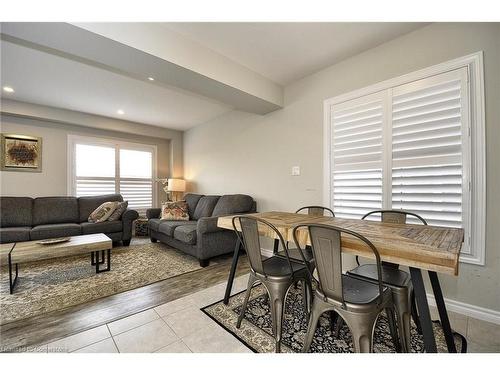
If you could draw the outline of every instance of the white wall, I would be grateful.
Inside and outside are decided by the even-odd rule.
[[[60,195],[68,195],[67,178],[67,139],[69,134],[119,139],[131,142],[155,145],[157,149],[158,170],[156,174],[160,177],[170,176],[170,165],[171,153],[169,140],[157,138],[134,135],[126,133],[53,122],[42,120],[24,118],[6,115],[1,115],[1,129],[3,133],[28,135],[42,137],[42,173],[37,173],[6,171],[0,172],[0,193],[4,196],[28,196],[32,197]],[[157,184],[157,196],[161,199],[166,199],[165,194],[161,188],[161,184]]]
[[[500,311],[500,201],[500,169],[497,164],[500,157],[500,24],[433,24],[353,57],[285,87],[285,108],[263,116],[234,112],[187,131],[184,136],[184,175],[191,183],[191,189],[203,193],[246,193],[256,197],[259,211],[272,210],[294,210],[304,204],[320,204],[322,200],[322,154],[323,100],[423,68],[482,50],[484,52],[486,99],[487,202],[487,230],[486,267],[461,264],[459,277],[441,276],[445,296],[462,302]],[[301,176],[291,177],[291,168],[295,165],[301,165]]]

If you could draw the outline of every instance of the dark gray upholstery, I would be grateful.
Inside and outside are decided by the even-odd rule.
[[[44,224],[73,223],[79,223],[78,208],[78,202],[76,197],[40,197],[33,200],[33,226]]]
[[[246,213],[255,212],[256,204],[251,197],[246,195],[212,196],[204,196],[196,194],[187,194],[184,198],[188,204],[190,212],[191,221],[171,221],[159,219],[161,209],[151,209],[147,210],[149,233],[152,241],[160,241],[198,258],[203,266],[207,265],[210,258],[227,253],[233,252],[237,239],[234,231],[218,228],[217,223],[218,217],[212,216],[217,211],[220,216],[229,215],[235,213]],[[214,207],[219,207],[215,212]]]
[[[108,201],[123,201],[122,196],[114,194],[92,197],[84,197],[80,198],[70,197],[45,197],[36,199],[21,197],[0,197],[1,220],[0,225],[0,243],[17,242],[83,234],[104,233],[115,242],[122,241],[127,245],[131,240],[133,222],[139,216],[135,210],[128,209],[121,216],[120,220],[116,221],[99,223],[87,223],[88,215],[101,204]],[[80,222],[81,216],[85,219]]]
[[[186,225],[182,225],[175,228],[173,237],[178,240],[185,243],[192,245],[196,244],[196,231],[197,229],[196,224],[188,224]]]
[[[9,227],[15,227],[32,226],[32,211],[33,199],[28,197],[0,197],[0,225],[2,228]]]
[[[185,200],[188,206],[188,209],[189,217],[192,218],[194,217],[195,211],[200,199],[204,196],[200,194],[189,193],[185,195],[183,199]]]
[[[221,196],[203,196],[199,201],[197,205],[193,215],[192,214],[192,219],[197,220],[201,218],[202,217],[207,217],[212,216],[212,213],[220,197]]]
[[[196,225],[198,223],[195,221],[180,221],[162,220],[160,222],[157,230],[170,236],[173,236],[174,232],[175,229],[179,226],[190,224],[192,225],[192,224]]]
[[[74,236],[82,234],[82,230],[80,224],[70,223],[60,223],[56,224],[52,224],[38,225],[31,229],[30,236],[30,240],[35,240],[53,238],[68,236]]]
[[[121,232],[123,226],[121,221],[103,221],[105,222],[96,223],[82,222],[81,225],[82,234],[106,233]]]
[[[87,197],[82,197],[78,198],[79,214],[79,218],[78,222],[87,222],[89,217],[92,212],[102,204],[106,202],[114,202],[118,201],[121,202],[124,200],[120,194],[110,194],[108,195],[95,196]]]
[[[0,228],[0,243],[6,243],[24,241],[30,241],[30,233],[31,227],[14,227]]]
[[[254,201],[253,198],[247,195],[239,194],[235,194],[233,195],[225,195],[220,198],[217,203],[213,211],[211,216],[222,216],[232,214],[251,212]]]

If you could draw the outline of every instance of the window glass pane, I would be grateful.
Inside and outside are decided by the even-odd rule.
[[[76,147],[75,161],[76,165],[76,177],[115,177],[115,149],[111,147],[89,145],[83,144],[77,144]]]
[[[120,178],[152,178],[152,153],[147,151],[130,150],[124,149],[120,149]]]

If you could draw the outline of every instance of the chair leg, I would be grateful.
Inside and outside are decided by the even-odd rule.
[[[410,293],[411,303],[411,312],[412,318],[416,326],[418,334],[422,334],[422,330],[419,318],[418,313],[416,306],[416,303],[414,291],[412,290],[411,295]]]
[[[352,335],[354,349],[356,353],[371,353],[373,350],[373,334],[375,325],[379,312],[367,313],[362,314],[343,311],[340,315],[348,326]]]
[[[399,339],[397,330],[396,325],[394,309],[392,308],[386,308],[385,310],[387,317],[390,331],[393,342],[393,344],[395,349],[398,353],[402,351],[402,346]]]
[[[345,322],[343,318],[339,315],[336,320],[336,325],[334,335],[334,337],[338,339],[339,335],[340,337],[340,332],[343,327]]]
[[[301,282],[303,286],[303,295],[304,305],[307,317],[307,319],[311,311],[311,305],[312,291],[312,287],[309,281],[308,280],[304,280]]]
[[[409,353],[411,349],[411,320],[410,295],[407,290],[405,293],[401,292],[393,292],[393,299],[395,307],[395,311],[397,319],[397,324],[399,332],[401,346],[402,352]]]
[[[236,328],[240,328],[241,327],[241,323],[244,317],[248,302],[251,292],[252,287],[256,280],[254,276],[251,273],[249,276],[247,288],[244,300],[240,314],[237,321]]]
[[[308,326],[306,335],[303,348],[302,347],[302,352],[305,353],[309,351],[315,332],[317,325],[318,321],[324,310],[324,309],[321,303],[317,298],[313,298],[312,304],[311,311],[309,318]]]
[[[270,300],[271,314],[273,329],[273,333],[275,337],[276,343],[276,353],[281,353],[281,348],[282,328],[284,311],[286,294],[290,285],[283,283],[277,284],[273,283],[268,285],[270,293]]]

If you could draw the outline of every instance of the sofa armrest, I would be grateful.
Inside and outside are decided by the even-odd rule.
[[[149,219],[155,218],[159,218],[161,213],[161,208],[152,208],[146,210],[146,217]]]
[[[122,240],[126,241],[131,239],[132,233],[132,224],[134,220],[136,220],[139,216],[137,211],[136,210],[128,209],[123,213],[121,218],[123,225],[122,236]]]
[[[203,217],[198,220],[197,227],[197,231],[199,235],[207,233],[217,232],[226,230],[227,229],[220,228],[217,226],[218,216],[214,217]]]

